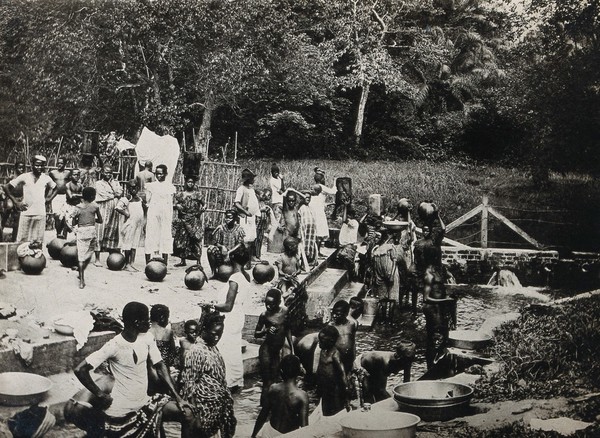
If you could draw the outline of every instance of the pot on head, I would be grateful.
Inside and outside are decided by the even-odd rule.
[[[437,210],[434,204],[429,202],[421,202],[417,208],[417,212],[421,220],[427,223],[431,221],[434,217]]]

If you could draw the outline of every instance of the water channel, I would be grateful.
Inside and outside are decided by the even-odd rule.
[[[487,318],[519,311],[522,306],[537,300],[540,296],[533,288],[510,288],[483,286],[459,286],[450,286],[449,290],[458,299],[457,308],[457,329],[477,330]],[[357,335],[357,353],[372,350],[393,350],[400,340],[412,340],[417,346],[417,356],[412,369],[412,379],[417,380],[426,370],[424,355],[425,345],[425,320],[422,314],[414,318],[410,311],[400,313],[397,321],[390,324],[379,324],[370,330],[360,331]],[[245,386],[242,391],[234,395],[236,416],[238,421],[236,436],[249,437],[259,410],[261,383],[257,375],[245,378]],[[166,423],[167,437],[180,437],[179,425],[174,423]],[[84,436],[81,432],[76,430],[70,425],[64,427],[62,436],[75,437]],[[390,376],[388,380],[388,390],[402,382],[402,373]],[[317,401],[314,389],[306,388],[310,394],[311,412]]]

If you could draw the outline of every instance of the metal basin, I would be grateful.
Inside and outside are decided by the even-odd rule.
[[[491,343],[492,337],[489,335],[478,331],[468,330],[455,330],[449,332],[449,346],[457,348],[473,350],[477,350],[485,348]]]
[[[410,224],[406,221],[392,220],[394,221],[387,221],[383,222],[383,225],[387,230],[392,231],[398,231],[402,230],[407,227]]]
[[[473,389],[469,386],[461,384],[439,381],[416,381],[398,385],[394,389],[394,398],[399,407],[400,411],[412,413],[418,415],[423,421],[446,421],[456,417],[465,415],[468,409],[473,393]]]
[[[0,373],[0,403],[6,405],[14,406],[31,405],[41,402],[45,397],[52,385],[52,381],[45,377],[36,374],[17,372]]]
[[[339,419],[342,430],[342,436],[345,438],[414,438],[416,435],[416,428],[421,419],[417,416],[409,413],[397,412],[378,411],[358,412],[355,411]]]

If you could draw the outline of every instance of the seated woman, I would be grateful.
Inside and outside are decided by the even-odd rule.
[[[180,392],[183,398],[191,404],[195,416],[188,427],[182,427],[181,437],[185,438],[190,437],[208,438],[217,435],[223,438],[229,438],[234,436],[237,421],[234,415],[233,400],[225,378],[225,364],[217,345],[222,336],[224,327],[223,318],[217,311],[202,314],[200,325],[200,335],[188,351],[185,358],[181,375],[181,387]]]
[[[218,267],[229,262],[228,253],[231,249],[244,242],[244,231],[237,222],[237,214],[236,210],[230,209],[225,212],[223,224],[219,225],[214,231],[212,235],[214,244],[207,247],[207,258],[214,276]]]

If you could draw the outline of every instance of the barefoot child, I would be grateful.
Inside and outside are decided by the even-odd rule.
[[[126,263],[123,270],[137,270],[133,265],[135,261],[137,247],[144,246],[143,238],[144,220],[144,213],[141,199],[138,195],[139,189],[134,179],[127,183],[128,197],[124,196],[119,199],[115,209],[121,216],[121,220],[119,224],[120,236],[120,248],[124,251]]]
[[[349,303],[343,299],[334,304],[332,311],[332,320],[329,324],[338,330],[339,336],[335,345],[339,352],[346,373],[350,372],[356,355],[355,344],[355,338],[358,325],[357,321],[352,318],[348,318],[350,307]]]
[[[331,416],[336,414],[347,406],[347,391],[346,376],[339,352],[335,345],[339,337],[339,331],[332,325],[326,325],[319,333],[319,344],[320,350],[319,360],[316,373],[317,381],[317,392],[321,399],[320,404],[323,416]]]
[[[85,286],[84,272],[94,252],[96,244],[96,231],[95,224],[103,222],[99,207],[94,201],[96,194],[95,188],[91,187],[84,187],[82,193],[82,202],[78,204],[73,219],[73,225],[77,227],[76,236],[78,258],[79,280],[79,288],[83,289]]]
[[[150,319],[151,325],[148,333],[153,336],[164,363],[169,371],[172,371],[171,367],[175,365],[178,356],[175,343],[175,337],[169,321],[170,310],[166,305],[160,304],[156,304],[151,307],[150,312]],[[149,368],[149,393],[168,393],[168,388],[161,382],[157,373],[151,368]]]
[[[293,355],[287,355],[281,361],[280,371],[284,382],[271,385],[263,403],[252,434],[252,438],[256,437],[265,438],[279,436],[308,425],[308,411],[309,403],[307,393],[297,387],[296,379],[302,374],[300,359]],[[270,423],[265,424],[270,415]]]
[[[265,298],[265,303],[266,311],[262,312],[259,318],[255,331],[255,338],[266,338],[259,348],[259,362],[263,386],[261,398],[261,403],[263,403],[268,389],[277,379],[279,372],[279,367],[281,354],[286,338],[293,354],[292,338],[288,323],[288,309],[281,305],[282,298],[280,289],[273,288],[268,291]]]

